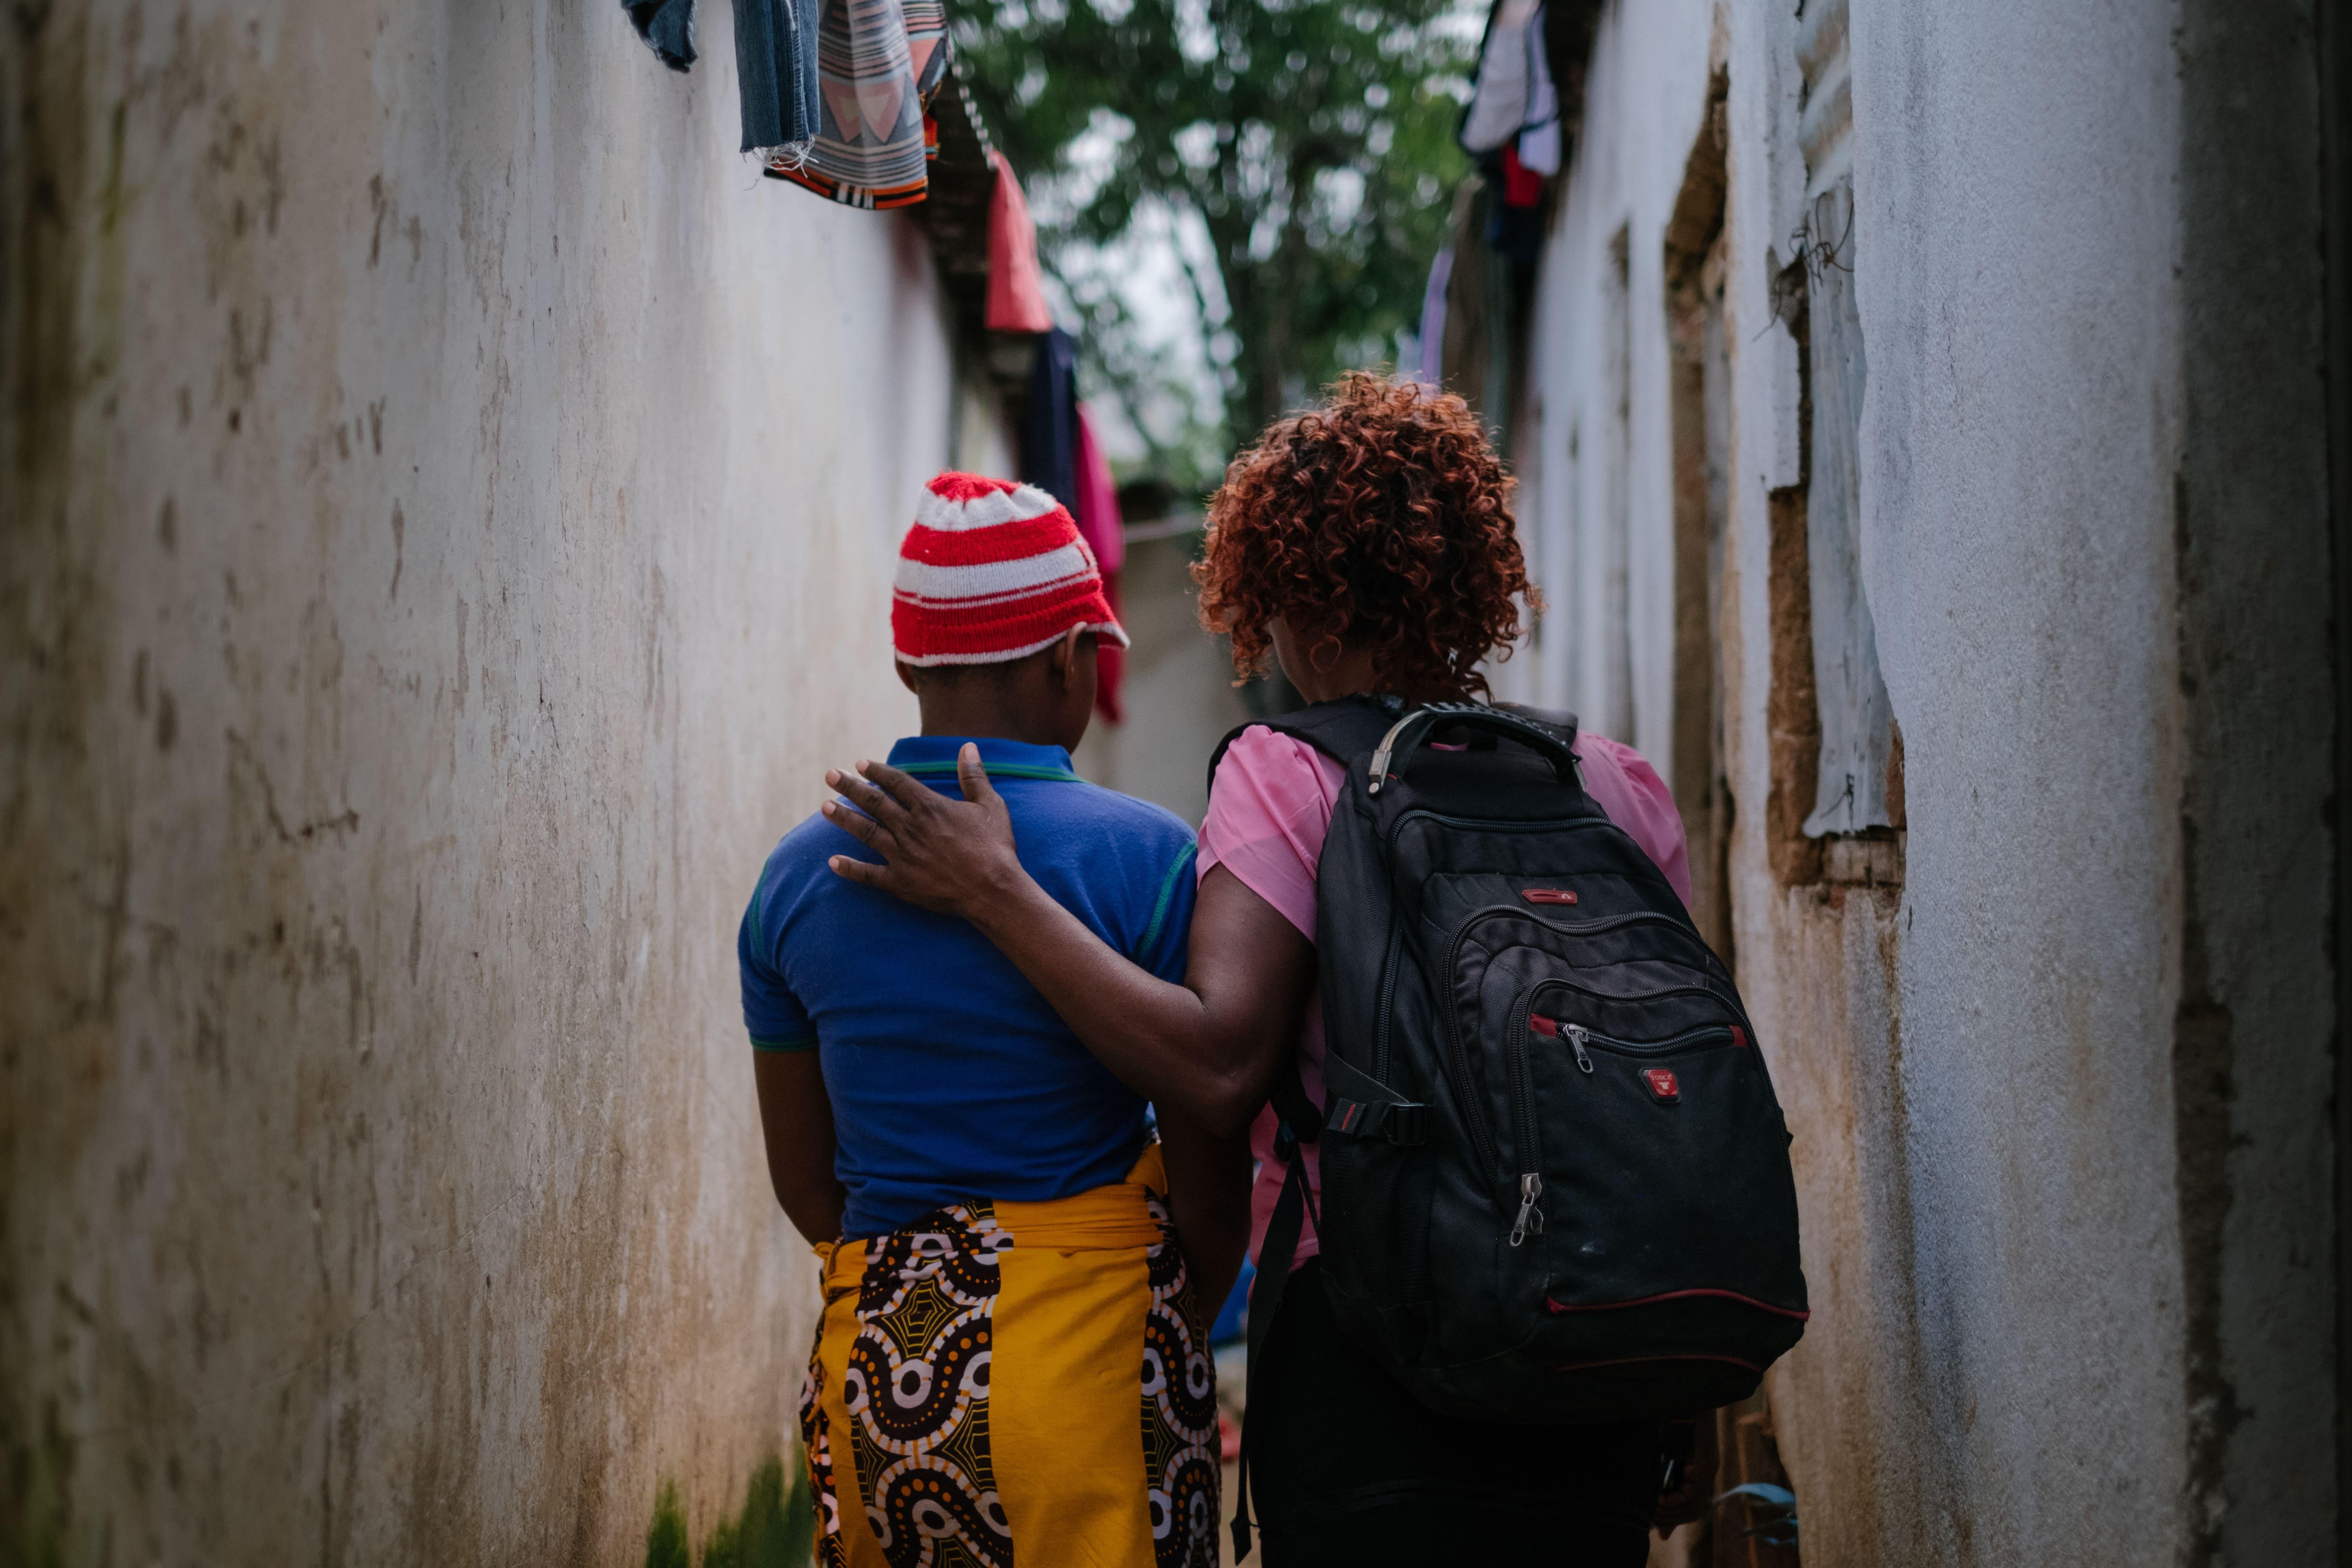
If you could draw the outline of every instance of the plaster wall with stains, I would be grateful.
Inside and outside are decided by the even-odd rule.
[[[814,1312],[814,1269],[767,1189],[736,996],[735,922],[767,848],[822,797],[821,769],[884,746],[912,717],[887,664],[887,586],[896,539],[950,437],[948,324],[919,226],[780,188],[740,158],[729,7],[705,5],[694,73],[664,71],[613,5],[61,1],[9,6],[0,62],[0,362],[6,369],[0,623],[0,1557],[28,1563],[622,1562],[640,1557],[659,1483],[674,1479],[698,1538],[790,1437]]]
[[[1807,484],[1805,363],[1773,293],[1804,219],[1797,6],[1612,5],[1594,35],[1581,122],[1538,274],[1521,522],[1559,623],[1503,670],[1506,693],[1617,718],[1674,778],[1674,468],[1663,240],[1722,70],[1730,468],[1718,662],[1733,823],[1727,878],[1736,964],[1793,1130],[1814,1320],[1768,1383],[1810,1564],[2321,1562],[2335,1531],[2331,1164],[2333,826],[2316,71],[2310,6],[2185,5],[2125,15],[2050,4],[1972,11],[1851,0],[1854,284],[1869,361],[1861,433],[1862,574],[1901,742],[1906,833],[1891,847],[1791,850],[1775,759],[1788,726],[1776,509]],[[1630,642],[1612,670],[1591,629],[1610,610],[1592,531],[1622,527]],[[1628,410],[1622,502],[1593,479],[1592,416],[1611,401],[1619,351]]]

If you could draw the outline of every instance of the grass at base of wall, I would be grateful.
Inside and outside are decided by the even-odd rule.
[[[814,1500],[803,1466],[795,1463],[788,1470],[783,1458],[772,1456],[752,1471],[741,1511],[714,1526],[699,1554],[699,1568],[807,1568],[812,1562],[815,1526]],[[688,1526],[675,1481],[663,1481],[646,1538],[646,1568],[697,1568],[697,1560],[690,1550]]]

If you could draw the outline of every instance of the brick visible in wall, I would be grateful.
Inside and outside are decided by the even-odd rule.
[[[1805,490],[1801,485],[1769,492],[1769,627],[1770,649],[1770,680],[1767,713],[1770,783],[1766,813],[1769,863],[1776,878],[1784,887],[1818,881],[1822,870],[1823,845],[1801,831],[1812,796],[1821,745],[1812,647]]]

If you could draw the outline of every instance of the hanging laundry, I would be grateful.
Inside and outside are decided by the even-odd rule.
[[[1088,407],[1082,403],[1076,405],[1074,463],[1075,501],[1071,508],[1079,531],[1095,552],[1100,566],[1107,574],[1122,568],[1125,555],[1124,531],[1113,468],[1096,437]]]
[[[907,32],[909,60],[919,99],[927,105],[941,85],[953,60],[943,0],[900,0]]]
[[[1505,205],[1515,207],[1533,207],[1539,203],[1542,193],[1542,176],[1525,164],[1516,146],[1507,146],[1498,156]]]
[[[1562,155],[1559,105],[1546,54],[1545,11],[1540,0],[1498,0],[1482,43],[1477,78],[1459,136],[1463,146],[1476,158],[1488,191],[1486,238],[1494,252],[1513,261],[1531,262],[1541,249],[1544,180],[1559,170]]]
[[[992,150],[989,156],[997,174],[989,216],[989,282],[984,322],[988,330],[1016,332],[1046,332],[1054,324],[1044,296],[1034,226],[1017,177],[1002,151]]]
[[[1460,130],[1460,142],[1475,155],[1489,153],[1517,135],[1528,121],[1529,90],[1528,31],[1537,7],[1537,0],[1502,0],[1490,17],[1482,45],[1472,100]]]
[[[1031,373],[1022,447],[1022,478],[1075,510],[1076,499],[1076,341],[1070,333],[1053,327],[1039,341]]]
[[[935,142],[928,123],[927,102],[946,73],[950,54],[942,0],[798,0],[802,5],[823,4],[816,47],[817,120],[814,139],[803,152],[788,151],[770,161],[768,172],[845,205],[871,209],[895,208],[922,202],[927,192],[927,162]]]
[[[734,16],[742,150],[767,163],[803,156],[817,132],[817,6],[823,0],[735,0]],[[638,33],[666,66],[683,73],[696,61],[694,0],[623,0],[624,9]]]
[[[1542,180],[1519,163],[1515,148],[1507,146],[1500,154],[1488,154],[1478,165],[1487,184],[1489,197],[1484,237],[1490,250],[1513,262],[1532,263],[1539,255],[1543,235]]]
[[[698,58],[694,35],[693,0],[624,0],[624,9],[642,39],[652,48],[664,65],[676,71],[686,72]]]
[[[1071,509],[1080,533],[1095,554],[1114,618],[1118,616],[1118,578],[1125,558],[1124,525],[1117,497],[1116,482],[1109,462],[1095,435],[1087,408],[1082,403],[1076,406],[1074,455],[1076,501]],[[1098,640],[1097,708],[1106,721],[1116,725],[1124,720],[1120,696],[1126,650],[1107,637]]]
[[[1504,0],[1493,15],[1485,38],[1472,101],[1459,137],[1466,151],[1481,157],[1513,151],[1523,168],[1542,178],[1559,173],[1562,150],[1559,102],[1547,58],[1544,5],[1538,0]]]
[[[777,161],[804,157],[819,131],[817,9],[824,0],[735,0],[734,17],[742,131],[741,150],[772,167]]]
[[[1546,7],[1539,4],[1525,30],[1529,90],[1525,123],[1516,142],[1518,158],[1529,171],[1547,178],[1559,174],[1562,165],[1562,123],[1560,104],[1549,63]]]

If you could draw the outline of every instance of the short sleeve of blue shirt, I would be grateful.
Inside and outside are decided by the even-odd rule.
[[[1130,960],[1162,980],[1181,984],[1186,974],[1190,930],[1197,891],[1197,879],[1193,873],[1197,845],[1187,840],[1171,858],[1153,900],[1150,920],[1135,949],[1127,954]]]
[[[805,1009],[777,973],[769,938],[763,929],[761,904],[769,889],[765,877],[750,900],[739,928],[738,951],[743,1015],[754,1050],[779,1052],[814,1050],[819,1043],[816,1030]]]

